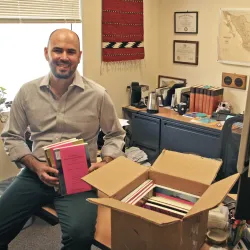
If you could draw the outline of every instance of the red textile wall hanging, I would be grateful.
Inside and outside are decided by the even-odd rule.
[[[143,0],[102,0],[102,62],[119,62],[136,60],[140,60],[144,58],[144,43],[143,14]]]

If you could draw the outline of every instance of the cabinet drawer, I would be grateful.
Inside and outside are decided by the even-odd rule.
[[[199,126],[193,126],[189,124],[186,124],[182,122],[176,122],[169,120],[162,120],[161,148],[161,150],[165,148],[169,150],[173,150],[174,151],[192,153],[200,155],[204,157],[213,158],[220,158],[220,131],[218,130],[203,127]]]
[[[138,143],[147,147],[154,149],[159,149],[160,143],[160,128],[161,124],[160,119],[140,114],[133,114],[132,117],[132,140],[134,143]]]

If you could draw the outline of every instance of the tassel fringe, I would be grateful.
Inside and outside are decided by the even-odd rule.
[[[107,62],[102,62],[101,65],[100,73],[102,76],[102,74],[111,72],[134,71],[140,70],[141,73],[142,71],[143,64],[145,67],[145,60],[131,60],[129,61],[125,61]]]

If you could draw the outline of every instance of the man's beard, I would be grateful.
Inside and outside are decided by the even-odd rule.
[[[67,79],[71,77],[75,72],[76,69],[72,69],[72,68],[66,73],[59,73],[57,72],[55,64],[51,63],[50,64],[50,68],[54,76],[59,79]]]

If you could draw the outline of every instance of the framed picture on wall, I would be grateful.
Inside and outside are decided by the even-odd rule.
[[[186,79],[173,77],[160,75],[158,77],[158,88],[163,88],[167,87],[172,84],[177,83],[186,83]]]
[[[174,15],[174,32],[177,33],[196,34],[198,34],[198,13],[197,11],[193,11],[189,12],[189,11],[187,12],[175,12]]]
[[[190,41],[178,40],[174,40],[173,43],[173,61],[174,63],[189,64],[194,65],[198,65],[198,60],[199,46],[199,42],[197,41]]]

